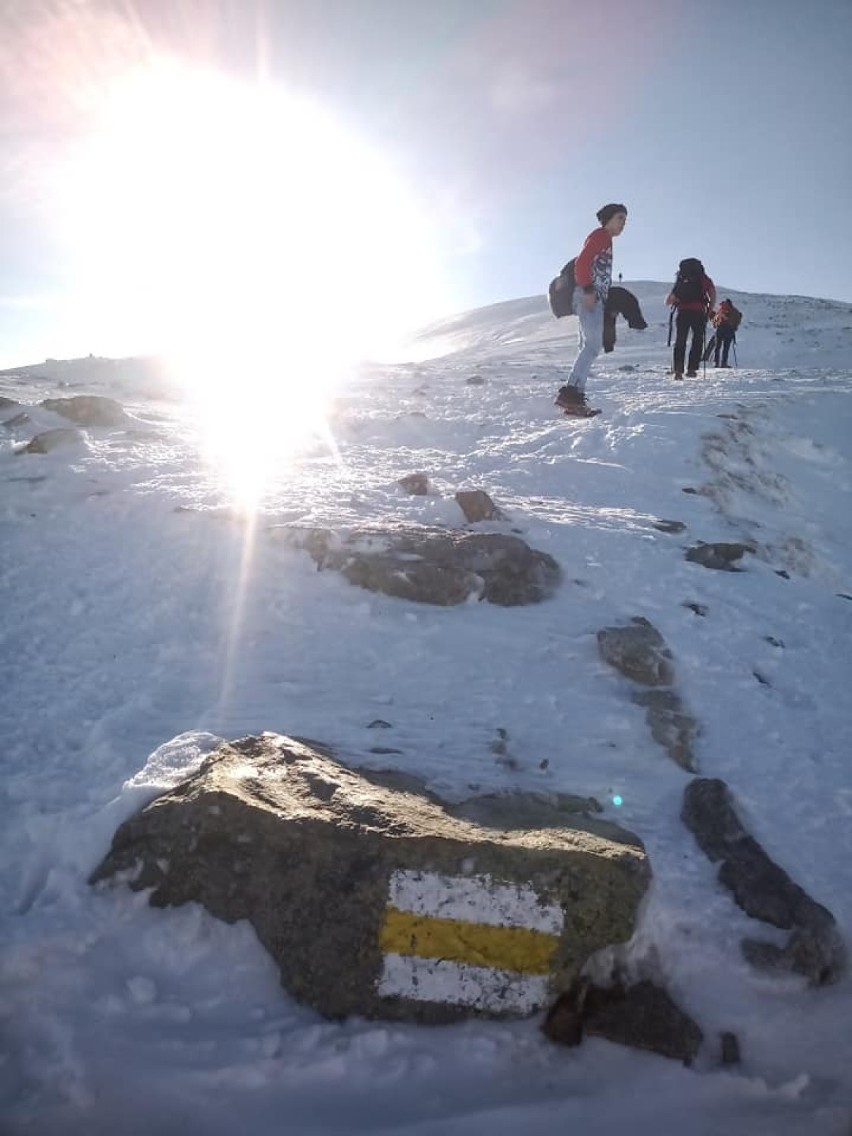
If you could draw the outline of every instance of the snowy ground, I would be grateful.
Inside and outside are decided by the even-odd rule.
[[[512,301],[446,321],[415,341],[407,363],[364,366],[347,378],[330,419],[332,440],[319,436],[274,477],[255,524],[228,518],[233,471],[207,461],[197,412],[158,389],[139,366],[89,359],[0,374],[0,394],[31,403],[48,396],[99,392],[119,399],[136,420],[127,431],[88,430],[80,446],[41,456],[13,452],[36,431],[69,423],[33,406],[30,426],[0,429],[2,823],[0,997],[0,1130],[4,1135],[380,1133],[548,1133],[841,1134],[852,1132],[852,980],[820,991],[754,972],[740,957],[738,940],[756,926],[738,910],[677,818],[686,777],[652,741],[625,682],[598,659],[596,629],[641,614],[659,627],[675,655],[680,693],[704,729],[697,751],[702,773],[727,780],[754,835],[809,893],[832,910],[847,937],[852,926],[852,729],[848,693],[852,582],[852,458],[852,307],[813,299],[729,294],[744,311],[737,369],[674,385],[666,372],[664,284],[632,283],[651,326],[642,334],[620,329],[616,353],[601,357],[589,391],[602,416],[580,424],[558,418],[551,402],[573,352],[575,320],[552,321],[541,300]],[[332,1025],[289,999],[249,926],[223,926],[196,907],[157,912],[128,890],[94,891],[85,883],[120,821],[216,742],[266,728],[329,742],[348,761],[414,770],[445,796],[516,787],[592,794],[647,843],[655,878],[634,947],[704,1028],[709,1047],[695,1070],[593,1039],[574,1051],[551,1046],[533,1021],[426,1029],[357,1021]],[[554,600],[532,608],[431,608],[364,593],[274,539],[274,524],[349,526],[395,520],[463,527],[455,490],[484,487],[530,543],[560,560],[566,581]],[[692,542],[748,538],[760,546],[741,574],[712,572],[682,558]],[[248,451],[269,410],[233,375],[229,459]],[[737,1032],[745,1060],[733,1071],[717,1067],[717,1031]],[[433,494],[408,498],[395,479],[416,470],[430,474]],[[378,741],[403,752],[391,759],[371,754],[377,716],[393,724]],[[510,763],[490,750],[498,728],[508,732]],[[655,530],[656,517],[686,522],[679,537]]]

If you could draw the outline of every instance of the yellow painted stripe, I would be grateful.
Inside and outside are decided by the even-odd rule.
[[[524,974],[541,975],[550,973],[550,961],[558,943],[558,936],[526,928],[498,926],[425,916],[388,907],[384,924],[380,933],[380,946],[383,952],[449,961],[512,971]]]

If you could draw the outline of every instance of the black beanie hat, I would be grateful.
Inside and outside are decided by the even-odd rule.
[[[627,214],[627,209],[624,204],[611,203],[602,207],[596,214],[601,226],[605,226],[612,217],[619,213]]]

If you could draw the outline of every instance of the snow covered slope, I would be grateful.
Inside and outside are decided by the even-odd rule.
[[[514,300],[439,323],[419,336],[406,362],[364,365],[345,378],[323,430],[273,471],[255,523],[233,521],[230,471],[210,459],[199,414],[135,360],[53,362],[0,374],[0,395],[26,402],[30,423],[0,428],[0,524],[2,757],[0,1023],[7,1045],[0,1067],[0,1131],[10,1134],[333,1133],[623,1133],[848,1134],[852,1120],[852,984],[817,990],[754,972],[739,955],[739,939],[754,932],[678,819],[686,777],[653,742],[624,682],[598,658],[595,631],[638,614],[650,618],[673,648],[681,695],[703,728],[697,754],[702,774],[727,780],[753,833],[800,885],[832,910],[847,937],[852,926],[852,796],[848,683],[852,599],[852,459],[852,310],[835,302],[726,292],[744,312],[737,369],[674,385],[667,373],[665,283],[624,283],[638,295],[650,327],[640,334],[620,323],[616,353],[600,357],[588,391],[603,415],[579,424],[557,416],[551,402],[574,352],[576,320],[553,321],[541,299]],[[368,723],[389,720],[393,761],[448,796],[516,787],[590,794],[645,840],[656,876],[633,951],[701,1023],[710,1045],[695,1071],[598,1041],[561,1051],[540,1037],[535,1022],[428,1029],[354,1021],[328,1024],[290,1000],[247,926],[224,927],[196,908],[154,912],[140,895],[95,892],[85,883],[119,821],[223,738],[266,729],[323,739],[354,763],[384,765]],[[535,607],[433,609],[362,592],[275,540],[274,525],[436,524],[463,527],[455,490],[486,488],[528,542],[558,558],[566,579],[555,599]],[[43,456],[16,452],[37,430],[69,424],[34,403],[47,396],[85,393],[117,397],[134,417],[125,430],[86,429],[76,445]],[[249,453],[269,414],[235,374],[226,400],[232,456]],[[739,574],[712,572],[683,558],[695,541],[751,539],[757,550]],[[739,1034],[744,1064],[718,1070],[713,1039],[723,1029]],[[418,469],[431,477],[430,496],[405,496],[396,479]],[[269,367],[272,385],[297,369],[285,357]],[[491,750],[498,729],[508,733],[510,762]],[[660,533],[657,518],[683,521],[682,535]]]

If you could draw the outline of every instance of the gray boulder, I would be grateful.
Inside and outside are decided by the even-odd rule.
[[[87,395],[59,398],[49,398],[42,401],[41,406],[83,426],[100,427],[123,426],[131,422],[120,403],[108,397]]]
[[[429,490],[429,480],[426,474],[420,473],[412,473],[400,478],[397,483],[410,495],[427,495]]]
[[[70,428],[59,428],[43,432],[37,435],[17,453],[44,454],[79,444],[83,441],[83,436],[80,431]]]
[[[464,514],[467,521],[473,523],[489,520],[501,521],[507,519],[506,514],[497,506],[486,492],[482,490],[471,490],[467,491],[458,491],[455,495],[455,499]]]
[[[284,526],[271,530],[276,537],[308,552],[320,568],[336,569],[352,583],[370,590],[419,602],[451,606],[475,597],[502,606],[516,606],[540,602],[552,596],[562,577],[559,565],[550,555],[531,548],[519,537],[507,534],[461,533],[428,528],[363,530],[341,535],[322,529],[303,530]]]
[[[590,954],[630,938],[650,873],[641,842],[617,826],[551,809],[551,828],[503,827],[459,816],[410,778],[354,771],[313,748],[283,736],[266,734],[224,744],[206,759],[195,775],[148,805],[117,830],[109,853],[90,878],[92,883],[117,876],[135,890],[150,889],[150,903],[158,907],[198,902],[223,921],[248,919],[277,964],[287,991],[328,1017],[357,1016],[445,1023],[472,1016],[511,1017],[531,1015],[572,985]]]
[[[711,569],[734,572],[742,571],[736,564],[743,556],[745,552],[754,553],[754,547],[746,544],[720,542],[708,543],[700,542],[688,550],[685,555],[686,560],[694,562]]]
[[[693,751],[693,744],[699,732],[698,724],[683,706],[681,698],[673,688],[675,673],[671,653],[659,631],[645,617],[634,617],[630,625],[602,628],[596,635],[602,658],[626,677],[642,685],[643,689],[632,693],[632,700],[646,709],[646,721],[653,738],[681,768],[694,773],[697,767]]]
[[[629,625],[603,628],[596,634],[601,655],[604,660],[627,677],[644,685],[653,686],[670,686],[674,679],[674,671],[671,654],[660,632],[644,617],[634,617]]]
[[[632,694],[632,700],[646,709],[646,721],[653,738],[682,769],[695,773],[696,767],[693,746],[699,732],[697,721],[685,710],[678,694],[669,687],[637,691]]]
[[[721,861],[718,878],[732,893],[737,904],[750,916],[792,933],[783,948],[769,942],[749,939],[742,942],[743,953],[751,963],[764,969],[786,970],[805,975],[812,986],[837,982],[846,968],[846,950],[832,913],[815,901],[776,864],[744,827],[735,809],[732,795],[724,781],[717,779],[695,779],[685,788],[681,817],[704,853],[713,862]]]

